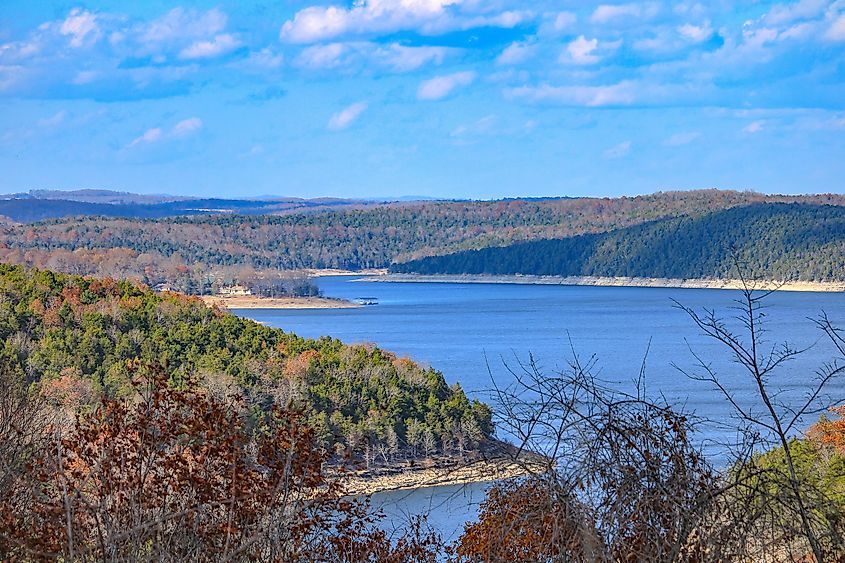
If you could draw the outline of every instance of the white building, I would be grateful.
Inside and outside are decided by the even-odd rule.
[[[249,289],[241,285],[234,285],[230,286],[223,287],[219,290],[220,295],[235,296],[243,296],[252,295],[252,291]]]

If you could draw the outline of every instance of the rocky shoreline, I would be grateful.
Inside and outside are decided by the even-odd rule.
[[[222,307],[228,309],[330,309],[356,308],[362,305],[341,299],[317,297],[293,297],[275,298],[250,295],[243,295],[227,296],[214,295],[210,296],[202,296],[201,299],[208,305]]]
[[[734,290],[743,288],[742,280],[730,279],[680,279],[658,278],[575,276],[498,275],[481,275],[473,274],[451,275],[429,275],[388,273],[383,275],[370,276],[354,281],[367,282],[447,283],[519,284],[631,287],[692,288],[699,289],[727,289]],[[845,292],[845,282],[820,282],[800,281],[778,282],[756,282],[755,289],[808,292]]]
[[[398,466],[369,471],[359,471],[346,474],[343,481],[350,494],[359,495],[367,495],[380,492],[419,489],[431,487],[491,482],[533,474],[545,470],[541,464],[522,461],[516,461],[512,458],[501,458],[497,459],[481,459],[458,462],[434,462],[427,464],[423,462],[410,463],[406,462]]]

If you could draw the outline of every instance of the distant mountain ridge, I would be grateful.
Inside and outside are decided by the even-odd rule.
[[[88,203],[123,204],[152,204],[190,199],[189,197],[175,196],[164,194],[142,194],[103,189],[52,190],[48,189],[34,189],[27,192],[0,195],[0,200],[22,199],[61,200]]]
[[[37,190],[0,196],[0,216],[4,216],[15,222],[26,223],[67,217],[94,216],[124,218],[157,219],[167,217],[221,214],[240,214],[247,215],[285,213],[296,211],[309,211],[322,208],[329,209],[348,207],[366,207],[383,204],[383,200],[372,200],[329,198],[304,199],[291,197],[232,199],[191,197],[164,195],[148,195],[108,190],[83,189],[70,191],[48,190]]]

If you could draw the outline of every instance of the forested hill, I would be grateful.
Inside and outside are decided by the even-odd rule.
[[[730,277],[733,252],[753,272],[775,280],[845,281],[845,208],[826,205],[794,204],[754,204],[696,216],[665,219],[604,233],[583,235],[559,239],[548,239],[429,257],[393,265],[390,271],[425,274],[525,274],[566,276],[647,277],[685,279]]]
[[[201,300],[170,293],[157,294],[128,282],[78,277],[0,264],[0,360],[59,407],[74,413],[96,403],[98,395],[113,397],[131,393],[132,362],[145,366],[161,363],[175,386],[201,385],[215,393],[244,395],[244,411],[258,423],[271,406],[303,408],[320,444],[344,453],[388,461],[399,456],[469,450],[492,433],[491,412],[485,405],[469,400],[459,386],[448,387],[441,373],[371,346],[349,346],[328,337],[313,341],[205,306]]]
[[[137,279],[151,285],[180,276],[180,269],[196,267],[206,273],[223,266],[267,269],[334,268],[354,269],[387,267],[391,263],[432,255],[547,238],[561,238],[584,234],[605,232],[663,218],[694,215],[760,202],[793,202],[845,204],[844,196],[771,196],[750,192],[704,190],[685,192],[665,192],[639,197],[420,203],[391,205],[362,210],[342,210],[262,216],[222,215],[141,220],[92,217],[66,219],[21,225],[8,225],[0,229],[0,260],[74,273]]]

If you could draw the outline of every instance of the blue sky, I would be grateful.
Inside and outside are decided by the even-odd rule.
[[[628,195],[662,190],[713,187],[787,193],[845,192],[845,0],[586,3],[565,1],[457,0],[396,0],[236,2],[65,2],[4,0],[0,10],[0,193],[43,188],[103,188],[150,193],[199,194],[231,197],[264,195],[385,197],[407,195],[478,198],[554,195]]]

